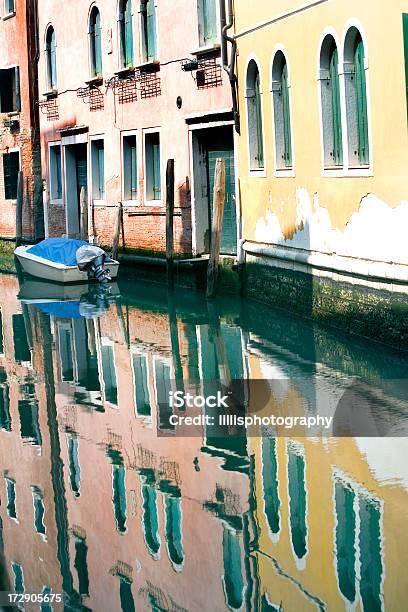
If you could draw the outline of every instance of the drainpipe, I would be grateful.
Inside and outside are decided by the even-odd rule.
[[[230,83],[232,99],[235,127],[236,132],[240,134],[240,119],[238,105],[237,87],[238,88],[237,78],[235,74],[236,50],[237,47],[235,38],[228,35],[228,31],[233,25],[233,0],[228,0],[228,23],[227,21],[225,7],[225,0],[219,0],[220,14],[220,18],[222,31],[221,48],[222,64],[225,71],[228,75]],[[228,58],[227,45],[228,41],[231,45],[231,55],[229,65],[228,62]]]

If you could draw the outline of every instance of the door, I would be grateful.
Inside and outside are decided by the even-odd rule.
[[[221,158],[225,160],[226,170],[226,191],[220,252],[222,254],[236,255],[237,251],[237,228],[236,211],[235,188],[234,150],[209,150],[207,153],[207,159],[209,178],[210,221],[210,228],[212,223],[213,211],[214,170],[215,171],[216,158]]]
[[[66,199],[67,233],[70,238],[79,238],[80,234],[80,195],[82,186],[87,188],[87,143],[82,143],[78,144],[65,146],[65,167]]]

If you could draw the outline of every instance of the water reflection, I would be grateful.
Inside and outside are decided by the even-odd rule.
[[[360,342],[352,343],[316,327],[253,304],[226,299],[209,306],[191,292],[169,300],[164,288],[136,283],[122,286],[121,298],[111,296],[103,302],[72,290],[57,296],[48,287],[25,287],[19,301],[17,280],[11,276],[0,276],[0,427],[2,584],[18,592],[65,593],[67,610],[143,610],[190,611],[217,610],[402,610],[408,589],[405,577],[408,549],[404,518],[408,508],[408,472],[403,457],[407,450],[406,439],[322,438],[315,436],[276,436],[276,431],[260,428],[246,437],[244,428],[221,425],[211,429],[204,425],[194,438],[169,421],[173,411],[163,399],[172,391],[193,385],[197,390],[210,391],[209,380],[225,385],[247,377],[267,380],[271,404],[278,413],[310,414],[333,413],[346,388],[374,396],[383,419],[392,407],[405,417],[404,385],[392,382],[406,377],[406,362],[400,355]],[[45,602],[40,609],[51,610]]]

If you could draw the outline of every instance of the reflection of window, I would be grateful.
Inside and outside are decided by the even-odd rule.
[[[145,355],[133,354],[132,360],[133,364],[135,391],[135,399],[137,416],[150,416],[151,412],[150,400],[148,387],[147,364],[147,359]]]
[[[294,552],[298,560],[302,560],[305,556],[307,552],[307,535],[306,512],[306,484],[305,465],[304,448],[289,440],[287,445],[288,463],[288,484],[289,502],[290,520],[291,538]]]
[[[134,59],[133,56],[133,47],[132,4],[131,0],[120,0],[119,21],[119,34],[120,42],[121,64],[123,68],[133,66]]]
[[[117,406],[118,395],[117,390],[117,385],[114,355],[114,345],[106,342],[101,345],[102,372],[104,387],[105,402],[106,401]]]
[[[184,560],[184,555],[182,539],[182,522],[181,499],[179,491],[178,490],[177,495],[171,494],[166,494],[164,499],[165,519],[165,524],[167,548],[170,560],[176,568],[182,565]]]
[[[117,529],[120,533],[124,533],[126,529],[127,516],[126,511],[126,498],[125,475],[125,469],[123,465],[112,464],[112,483],[113,495],[112,499],[116,524]]]
[[[142,523],[145,542],[148,549],[151,555],[156,558],[160,549],[160,543],[158,517],[157,500],[157,492],[153,484],[144,481],[141,488],[142,496]]]
[[[174,425],[170,424],[169,419],[172,414],[172,410],[170,403],[169,395],[171,390],[171,372],[170,365],[158,359],[155,362],[155,374],[156,394],[159,419],[159,429],[174,429]]]
[[[335,499],[336,527],[335,531],[336,553],[337,573],[340,591],[349,602],[354,602],[356,594],[356,574],[355,569],[356,553],[355,548],[356,516],[354,507],[355,495],[353,490],[341,481],[335,481]]]
[[[16,66],[11,68],[0,69],[0,112],[4,113],[9,112],[21,112],[20,78],[19,67]]]
[[[160,156],[160,136],[158,132],[150,133],[145,134],[145,171],[146,193],[146,201],[161,200],[161,179]]]
[[[5,15],[7,15],[11,14],[15,12],[15,0],[5,0]]]
[[[198,0],[199,35],[199,41],[200,47],[207,46],[216,42],[217,40],[217,21],[216,0]]]
[[[0,427],[2,430],[10,432],[11,430],[10,400],[9,397],[9,387],[7,383],[7,377],[4,370],[0,369]]]
[[[3,325],[3,321],[2,312],[0,308],[0,354],[3,354],[4,352],[4,340]]]
[[[155,7],[154,0],[141,0],[140,4],[141,20],[142,49],[143,57],[143,61],[146,62],[153,61],[157,55],[156,24]]]
[[[79,441],[76,435],[68,434],[68,457],[69,465],[70,485],[72,490],[75,497],[79,497],[80,493],[80,487],[81,477],[79,457]]]
[[[279,511],[280,507],[277,459],[276,438],[272,438],[262,437],[262,474],[263,492],[264,508],[270,530],[275,537],[280,531],[280,518]]]
[[[46,602],[44,602],[40,604],[40,608],[41,612],[53,612],[53,609],[50,603]],[[47,586],[44,586],[42,590],[42,595],[51,595],[52,591],[51,587]]]
[[[78,578],[78,590],[80,595],[85,596],[89,596],[89,579],[87,561],[87,556],[88,548],[85,539],[76,535],[75,536],[75,558],[74,565],[77,572]]]
[[[352,26],[346,36],[344,50],[344,70],[346,101],[347,131],[349,155],[349,166],[368,165],[370,160],[369,155],[368,128],[366,79],[365,47],[360,34],[356,28]]]
[[[105,188],[104,155],[104,142],[101,138],[100,140],[92,140],[91,145],[92,191],[92,196],[93,200],[105,200]]]
[[[16,489],[14,480],[7,477],[5,479],[6,486],[7,504],[7,513],[10,518],[17,519],[16,502]]]
[[[23,570],[22,566],[18,563],[17,562],[13,562],[11,563],[13,574],[14,572],[14,592],[17,593],[24,593],[25,588],[24,583],[24,577]]]
[[[329,34],[324,40],[322,45],[320,59],[320,81],[322,122],[324,155],[324,164],[326,167],[342,165],[343,161],[341,112],[340,101],[340,91],[338,65],[338,51],[334,38]]]
[[[54,90],[57,86],[57,78],[56,55],[56,38],[54,28],[51,26],[49,26],[47,31],[46,38],[46,60],[47,78],[47,82],[49,89]]]
[[[3,153],[3,166],[4,188],[4,196],[6,200],[15,200],[17,197],[17,191],[18,175],[20,168],[20,157],[18,151],[14,151],[7,153]]]
[[[233,609],[239,610],[243,603],[243,598],[244,584],[242,575],[241,556],[241,550],[239,536],[237,532],[225,524],[224,526],[223,537],[224,587],[226,601],[228,606]]]
[[[136,135],[125,135],[123,138],[123,178],[124,200],[136,200],[138,196],[138,187],[137,164],[137,146]]]
[[[73,343],[71,327],[59,326],[59,351],[61,367],[61,376],[63,381],[72,382],[74,379],[73,352]]]
[[[30,397],[27,399],[18,400],[18,408],[20,419],[20,429],[22,438],[27,438],[35,444],[40,445],[42,444],[42,440],[39,422],[38,409],[38,401],[34,399],[35,393],[34,385],[23,385],[21,388],[25,395]]]
[[[14,348],[15,360],[18,363],[27,362],[31,362],[31,354],[28,342],[24,318],[23,314],[16,314],[12,316]]]
[[[251,170],[259,170],[264,168],[263,133],[262,110],[260,79],[258,67],[255,61],[251,59],[247,70],[246,85],[247,112],[249,147],[249,166]]]
[[[359,537],[360,563],[360,593],[364,610],[383,610],[382,584],[383,572],[381,546],[381,507],[377,500],[361,495],[359,501],[360,532]]]
[[[120,596],[121,608],[122,612],[135,612],[134,600],[131,587],[131,582],[128,577],[119,574],[120,584]]]
[[[62,198],[62,182],[61,159],[61,146],[58,144],[50,146],[49,151],[50,180],[50,195],[53,200]]]
[[[96,77],[102,75],[102,44],[101,39],[102,37],[101,28],[100,11],[94,6],[91,12],[89,26],[90,48],[91,77]]]
[[[44,506],[43,495],[41,491],[38,487],[33,486],[32,491],[34,511],[34,525],[36,530],[40,535],[45,536],[46,532],[46,528],[44,522],[45,507]]]

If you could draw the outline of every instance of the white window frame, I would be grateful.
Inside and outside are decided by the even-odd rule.
[[[274,48],[271,57],[270,69],[269,73],[270,77],[271,112],[272,118],[272,130],[274,159],[274,176],[278,178],[289,177],[296,177],[295,158],[295,149],[293,123],[293,108],[291,92],[291,71],[288,59],[288,53],[284,45],[278,43]],[[277,152],[277,147],[274,98],[273,83],[273,67],[276,55],[280,51],[284,56],[287,68],[288,80],[289,113],[291,140],[291,159],[292,163],[291,167],[279,167],[277,161],[278,157]]]
[[[14,6],[13,11],[8,10],[7,4],[7,0],[4,0],[3,7],[4,5],[4,11],[3,20],[5,20],[16,15],[16,0],[13,1]]]
[[[155,128],[147,128],[143,130],[143,175],[144,179],[143,183],[144,197],[144,202],[145,206],[150,207],[163,207],[163,188],[164,186],[163,175],[164,177],[163,168],[162,141],[161,136],[161,128],[157,127]],[[159,133],[160,153],[160,176],[161,198],[157,200],[152,200],[147,198],[147,177],[146,154],[146,135]]]
[[[247,59],[244,76],[245,98],[246,114],[245,118],[247,125],[247,149],[248,171],[248,176],[253,177],[267,177],[267,155],[265,133],[264,101],[263,98],[263,80],[260,68],[261,64],[258,58],[252,53]],[[248,70],[251,60],[256,63],[260,79],[261,110],[262,126],[263,152],[264,164],[263,168],[251,168],[251,156],[252,158],[249,131],[250,133],[248,118],[249,114],[248,99],[249,97],[247,84]]]
[[[91,202],[92,205],[96,207],[101,206],[106,206],[106,173],[105,140],[105,134],[97,134],[89,137],[89,149],[88,156],[89,162],[88,180],[88,184],[90,188],[88,188],[88,202]],[[104,189],[105,199],[94,198],[94,180],[96,168],[94,166],[95,161],[94,156],[94,149],[96,148],[94,143],[99,141],[103,141],[104,159]]]
[[[140,206],[140,186],[139,182],[140,172],[140,155],[139,130],[126,130],[121,132],[121,185],[122,203],[124,207],[129,207]],[[125,154],[124,139],[129,136],[135,137],[136,141],[136,154],[137,158],[136,162],[137,180],[137,198],[133,200],[134,199],[125,199]]]
[[[198,44],[197,49],[190,52],[190,54],[197,54],[204,53],[221,47],[222,31],[220,17],[220,11],[219,2],[215,0],[216,10],[216,27],[217,35],[216,39],[212,44],[208,45],[201,45],[200,40],[200,28],[202,17],[202,4],[204,0],[196,0],[197,18],[197,38]]]
[[[156,42],[156,58],[153,60],[145,61],[144,56],[144,50],[143,27],[142,16],[140,8],[140,0],[133,0],[138,2],[138,7],[137,11],[138,15],[139,48],[139,66],[148,66],[154,64],[160,63],[159,59],[160,55],[159,38],[159,31],[158,26],[159,22],[158,17],[158,12],[159,8],[157,0],[154,1],[155,13],[155,20]]]

